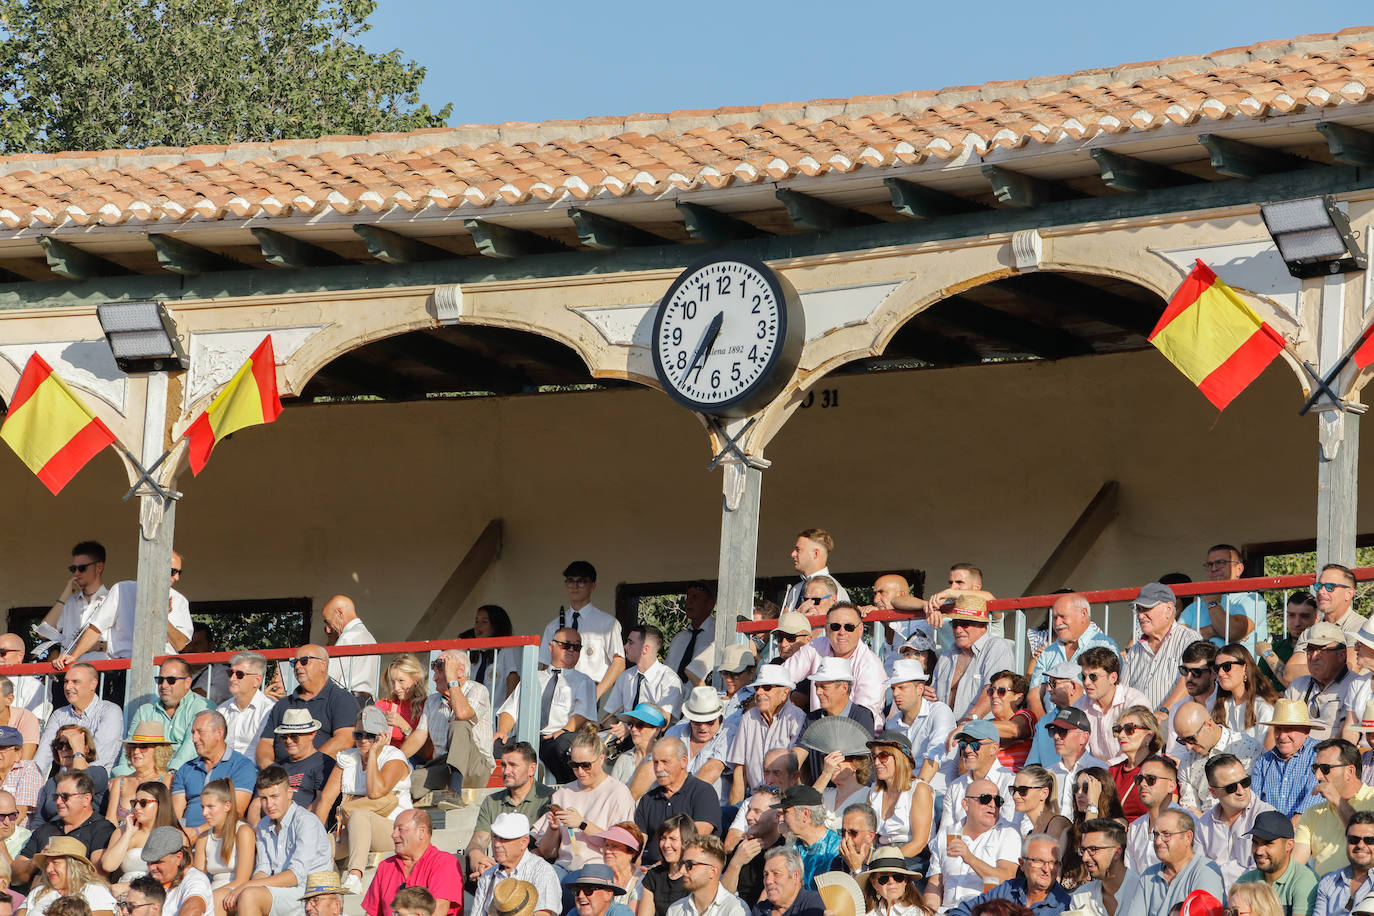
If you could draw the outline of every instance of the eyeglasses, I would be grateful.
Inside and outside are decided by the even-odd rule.
[[[1112,845],[1095,846],[1079,845],[1077,848],[1080,857],[1093,854],[1105,850],[1113,850],[1120,847]]]
[[[1132,736],[1138,732],[1148,731],[1148,729],[1144,726],[1133,723],[1125,723],[1112,726],[1111,732],[1114,736],[1127,735],[1128,737]]]
[[[565,577],[565,585],[572,586],[586,586],[592,584],[593,580],[586,577]]]
[[[152,679],[159,685],[170,685],[180,680],[186,679],[190,679],[189,676],[156,676]]]
[[[1081,677],[1082,682],[1086,683],[1090,682],[1095,683],[1106,675],[1094,672],[1090,673],[1084,672]]]
[[[1243,663],[1239,661],[1226,661],[1222,662],[1215,662],[1211,665],[1211,669],[1215,672],[1221,672],[1229,674],[1232,668],[1239,666],[1243,667]]]
[[[1228,784],[1211,786],[1211,788],[1224,794],[1230,794],[1235,792],[1239,789],[1249,789],[1252,783],[1251,777],[1247,776],[1235,782]]]
[[[1003,803],[1002,797],[998,794],[994,794],[984,793],[985,794],[967,796],[967,798],[981,805],[991,805],[995,807],[1001,807]]]
[[[1368,847],[1374,848],[1374,836],[1363,836],[1347,835],[1346,840],[1347,844],[1353,846],[1364,845]]]
[[[161,904],[157,904],[145,902],[136,904],[125,900],[119,900],[116,905],[121,912],[132,912],[144,907],[151,906],[161,906]]]
[[[859,624],[851,623],[832,622],[828,624],[829,632],[838,632],[842,630],[846,632],[854,632],[859,628]]]
[[[1345,764],[1335,764],[1315,763],[1311,765],[1312,774],[1317,775],[1328,776],[1332,770],[1344,766],[1348,766]]]
[[[1195,667],[1184,665],[1178,665],[1178,672],[1184,677],[1201,677],[1206,675],[1213,670],[1210,666]]]
[[[995,695],[1001,697],[1015,692],[1011,687],[994,687],[990,686],[986,688],[989,695]]]
[[[1021,861],[1043,868],[1053,868],[1059,865],[1058,859],[1043,859],[1023,857]]]
[[[576,652],[580,651],[583,647],[581,643],[572,643],[555,639],[551,643],[569,651]]]
[[[178,576],[182,575],[182,569],[177,567],[171,567],[170,571],[172,576]]]
[[[89,795],[92,793],[80,792],[59,792],[55,794],[55,799],[64,803],[68,802],[71,798],[83,795]]]
[[[1238,561],[1228,559],[1226,560],[1210,560],[1204,562],[1204,567],[1209,570],[1211,569],[1226,568]]]
[[[1324,590],[1329,593],[1339,588],[1347,588],[1353,590],[1353,586],[1341,583],[1329,582],[1319,582],[1312,585],[1312,591],[1314,595]]]
[[[1134,778],[1134,782],[1152,787],[1158,782],[1163,780],[1174,781],[1173,776],[1165,776],[1149,774],[1137,773]]]
[[[16,809],[15,811],[5,812],[0,812],[0,823],[9,823],[15,821],[19,817],[19,813]]]
[[[67,567],[68,571],[73,574],[82,573],[92,566],[95,565],[94,562],[89,562],[82,564],[74,564]]]
[[[816,596],[807,596],[802,599],[801,603],[805,603],[810,602],[815,603],[819,603],[835,596],[832,594],[826,594],[828,595]]]
[[[295,666],[307,666],[312,660],[324,660],[319,657],[313,656],[302,656],[292,659],[292,664]]]
[[[1151,832],[1152,839],[1157,840],[1179,835],[1190,831],[1183,830],[1177,831],[1162,831],[1156,830]]]
[[[957,743],[961,753],[968,752],[977,752],[985,742],[981,739],[960,739]]]
[[[132,805],[137,808],[144,808],[158,803],[156,799],[146,798],[136,798],[132,801]]]
[[[590,771],[594,763],[594,759],[582,762],[576,761],[570,761],[570,767],[574,770],[586,770]]]
[[[882,885],[893,883],[906,883],[908,879],[903,875],[891,873],[881,873],[874,876],[872,880],[877,884]]]
[[[234,679],[241,679],[254,676],[260,676],[253,672],[249,672],[236,669],[231,669],[229,672],[229,676]]]
[[[1030,791],[1037,789],[1048,789],[1048,787],[1014,785],[1011,788],[1012,793],[1019,797],[1026,797]]]
[[[696,867],[701,866],[708,866],[715,863],[683,859],[680,863],[682,868],[687,871],[690,871]]]

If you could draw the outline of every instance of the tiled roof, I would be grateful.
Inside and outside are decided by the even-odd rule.
[[[438,208],[480,215],[490,208],[526,202],[575,203],[596,198],[625,198],[961,159],[994,151],[1153,131],[1164,126],[1261,119],[1302,110],[1328,110],[1368,103],[1374,90],[1374,26],[1180,58],[1033,79],[901,94],[570,121],[443,128],[410,133],[174,149],[17,155],[0,159],[0,224],[13,230],[125,224],[173,224],[244,218]]]

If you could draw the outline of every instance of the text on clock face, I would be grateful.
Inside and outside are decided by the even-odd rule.
[[[658,344],[663,367],[680,389],[702,399],[717,400],[732,397],[750,385],[766,367],[777,343],[778,303],[771,287],[746,264],[715,264],[679,285],[664,311]]]

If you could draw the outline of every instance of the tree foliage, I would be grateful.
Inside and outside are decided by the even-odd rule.
[[[355,41],[366,31],[377,0],[0,0],[0,151],[15,152],[116,149],[228,143],[419,129],[444,125],[452,105],[436,113],[418,101],[425,70],[396,51],[371,54]]]

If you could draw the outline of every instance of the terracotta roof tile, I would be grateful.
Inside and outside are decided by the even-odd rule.
[[[432,128],[411,133],[123,151],[85,151],[53,155],[24,154],[0,158],[0,223],[11,229],[200,220],[438,207],[466,211],[535,200],[556,203],[753,183],[982,155],[991,149],[1020,149],[1179,125],[1205,126],[1212,122],[1365,104],[1374,89],[1374,28],[1366,27],[1184,57],[972,86],[792,102],[545,122]]]

